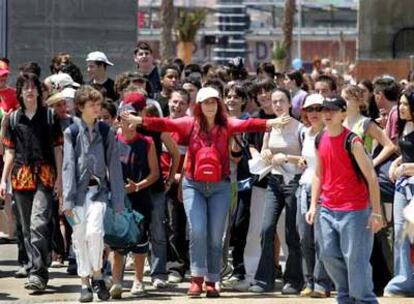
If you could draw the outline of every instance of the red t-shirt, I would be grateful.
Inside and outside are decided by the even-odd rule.
[[[329,136],[325,131],[319,142],[318,151],[321,168],[321,190],[322,206],[334,211],[354,211],[368,208],[369,194],[367,186],[363,180],[359,179],[352,165],[351,158],[345,148],[345,141],[346,137],[350,131],[346,128],[340,135],[333,137]],[[355,137],[354,141],[362,141],[359,137]]]
[[[15,89],[8,87],[4,89],[0,89],[0,108],[1,108],[6,112],[7,112],[11,109],[13,110],[17,109],[18,105],[18,102],[16,97],[16,93]]]
[[[180,137],[179,133],[175,132],[171,133],[170,134],[171,138],[173,139],[175,143],[177,143],[180,156],[180,160],[179,165],[177,172],[180,173],[183,167],[186,151],[187,153],[187,147],[183,141]],[[164,179],[167,179],[169,175],[171,164],[171,156],[169,152],[163,151],[161,154],[160,159],[160,163],[162,175]]]
[[[154,131],[161,132],[177,132],[182,140],[188,146],[187,159],[184,170],[186,178],[193,179],[194,173],[196,153],[210,142],[214,144],[220,156],[222,167],[222,178],[229,177],[230,173],[229,142],[230,137],[235,133],[252,132],[262,132],[266,131],[266,120],[260,119],[253,119],[241,120],[232,118],[228,118],[226,127],[214,126],[210,133],[210,137],[200,131],[200,127],[193,117],[186,117],[174,119],[160,118],[145,117],[143,123],[144,128]]]

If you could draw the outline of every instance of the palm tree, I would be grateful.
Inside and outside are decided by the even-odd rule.
[[[191,63],[192,55],[194,48],[194,44],[198,31],[203,24],[208,12],[208,10],[204,8],[189,9],[187,8],[179,8],[178,10],[176,23],[175,26],[177,41],[177,55],[187,64]]]
[[[284,14],[283,25],[282,23],[283,40],[282,44],[286,51],[285,67],[285,71],[288,68],[291,62],[292,56],[292,45],[293,37],[294,17],[296,9],[296,0],[285,0]]]
[[[161,32],[160,37],[160,55],[163,60],[169,59],[173,59],[175,56],[174,42],[173,41],[172,30],[174,27],[175,18],[174,9],[174,4],[173,0],[162,0],[161,3],[160,19],[162,20]]]

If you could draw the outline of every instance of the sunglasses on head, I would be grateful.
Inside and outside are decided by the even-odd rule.
[[[308,107],[303,110],[306,110],[304,111],[308,113],[317,112],[321,112],[322,110],[322,106],[312,106]]]

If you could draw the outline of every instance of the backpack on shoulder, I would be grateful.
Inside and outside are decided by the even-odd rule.
[[[143,226],[143,215],[132,209],[127,195],[125,193],[124,207],[124,211],[120,213],[117,212],[113,209],[113,205],[110,201],[107,206],[103,221],[104,225],[104,242],[109,245],[113,249],[120,250],[123,252],[128,252],[132,250],[136,244],[138,244],[142,237]],[[98,128],[103,140],[104,147],[105,163],[108,167],[107,157],[108,141],[107,142],[108,136],[111,131],[110,126],[103,122],[99,121],[98,124]],[[70,130],[72,138],[72,144],[74,149],[75,149],[79,133],[79,127],[75,122],[68,127]]]
[[[367,183],[365,177],[362,172],[352,152],[352,145],[355,139],[359,137],[357,135],[351,131],[350,130],[344,140],[344,147],[348,154],[350,158],[352,166],[359,180],[363,180],[366,184]],[[318,150],[321,138],[325,132],[325,130],[321,130],[323,131],[319,132],[315,139],[315,148]]]

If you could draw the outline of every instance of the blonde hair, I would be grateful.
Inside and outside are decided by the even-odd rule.
[[[345,97],[345,99],[349,99],[354,101],[358,103],[360,111],[364,111],[368,109],[368,105],[364,99],[364,90],[358,86],[356,85],[346,85],[342,90],[343,94]]]

